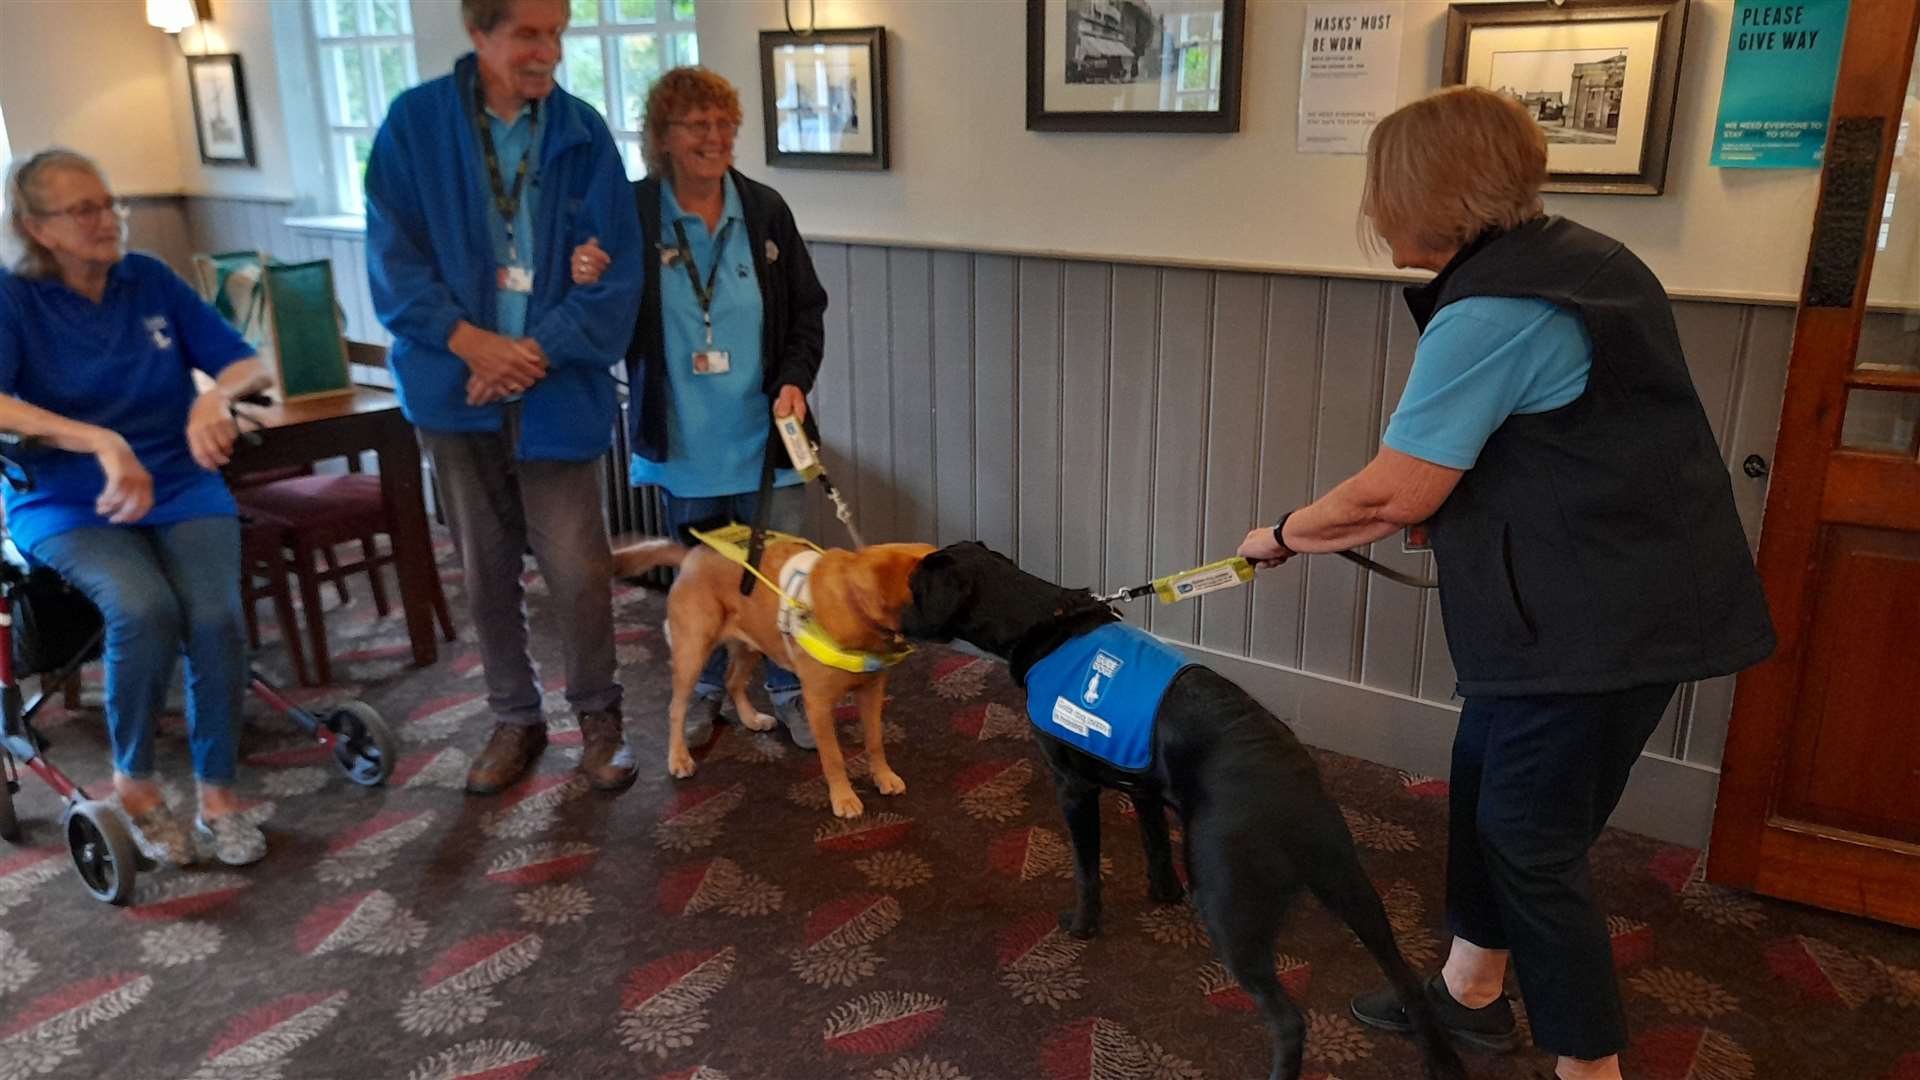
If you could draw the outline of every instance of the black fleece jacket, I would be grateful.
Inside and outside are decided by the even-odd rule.
[[[738,191],[763,304],[763,388],[771,399],[787,384],[810,393],[822,362],[824,345],[824,313],[829,303],[789,207],[775,190],[733,170],[729,173]],[[633,184],[649,270],[626,362],[630,397],[628,430],[631,450],[647,460],[662,461],[667,455],[667,412],[670,401],[661,309],[662,235],[660,178],[651,176]],[[770,433],[768,450],[779,467],[787,464],[783,443]]]

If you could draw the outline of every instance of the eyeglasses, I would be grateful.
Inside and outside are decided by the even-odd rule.
[[[669,121],[669,126],[681,127],[696,137],[703,138],[716,133],[723,137],[730,137],[737,132],[740,124],[731,120],[703,120],[698,122],[679,120]]]
[[[60,210],[41,212],[36,212],[36,216],[43,218],[67,217],[79,225],[85,226],[97,223],[108,215],[124,220],[130,214],[130,207],[127,201],[116,199],[108,202],[98,203],[83,203]]]

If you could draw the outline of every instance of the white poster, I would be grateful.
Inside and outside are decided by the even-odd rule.
[[[1343,0],[1306,5],[1296,150],[1301,153],[1336,154],[1363,154],[1373,125],[1396,107],[1402,33],[1402,3]]]

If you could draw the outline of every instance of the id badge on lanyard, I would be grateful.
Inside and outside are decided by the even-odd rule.
[[[705,347],[694,351],[691,360],[691,370],[696,376],[719,375],[730,371],[730,352],[715,347],[711,311],[719,271],[725,260],[726,243],[734,222],[730,218],[721,228],[713,247],[713,262],[704,284],[701,280],[684,227],[678,219],[674,223],[681,254],[696,300],[700,306],[705,332]]]
[[[496,287],[503,292],[529,294],[533,291],[534,275],[531,265],[531,250],[523,263],[520,239],[516,234],[516,224],[531,161],[539,147],[539,103],[530,103],[531,138],[528,146],[521,156],[510,189],[505,182],[486,114],[484,100],[477,80],[475,90],[474,119],[494,205],[505,232],[506,254],[496,268]]]

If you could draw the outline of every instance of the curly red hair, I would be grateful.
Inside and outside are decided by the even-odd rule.
[[[726,78],[704,67],[682,66],[670,70],[659,77],[648,91],[645,107],[642,141],[644,161],[650,175],[670,176],[670,165],[664,147],[666,129],[670,121],[688,113],[709,108],[719,108],[737,127],[743,116],[738,92]]]

